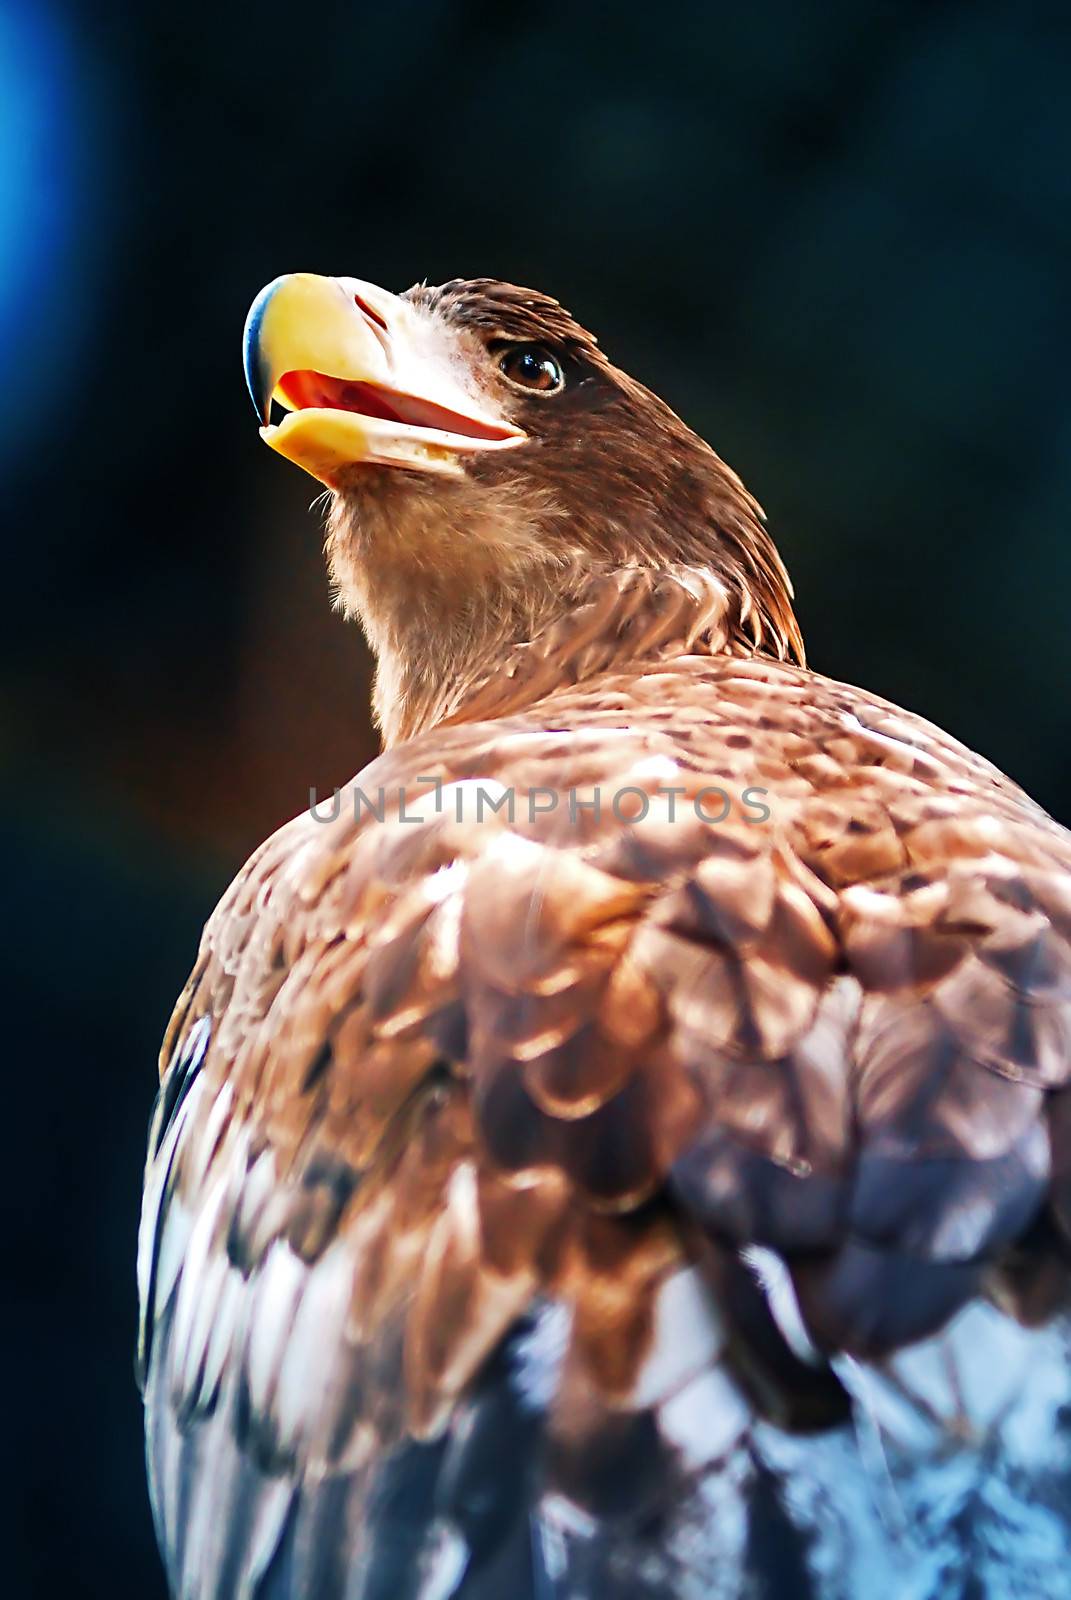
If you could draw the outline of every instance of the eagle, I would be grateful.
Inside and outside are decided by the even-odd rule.
[[[807,669],[790,583],[756,500],[714,452],[549,295],[486,278],[416,286],[400,296],[358,279],[299,273],[277,278],[254,301],[245,330],[245,368],[266,444],[326,486],[326,561],[337,604],[360,622],[377,662],[373,702],[384,751],[350,783],[311,804],[255,851],[212,914],[162,1047],[139,1238],[140,1353],[152,1506],[172,1593],[183,1600],[801,1600],[1071,1595],[1071,1369],[1066,1318],[1071,1248],[1071,836],[995,767],[916,715]]]

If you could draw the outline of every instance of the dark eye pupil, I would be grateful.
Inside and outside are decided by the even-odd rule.
[[[502,370],[511,380],[526,387],[546,392],[560,388],[563,381],[561,369],[555,358],[548,351],[535,347],[517,347],[506,352],[500,362]]]

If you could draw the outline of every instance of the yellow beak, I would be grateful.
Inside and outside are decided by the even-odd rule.
[[[278,278],[258,294],[247,317],[244,342],[245,372],[266,444],[333,488],[347,470],[361,465],[460,475],[465,457],[479,451],[523,444],[526,435],[497,412],[468,374],[447,326],[406,300],[360,280],[295,273]],[[279,401],[289,412],[276,426],[270,423],[271,400]]]

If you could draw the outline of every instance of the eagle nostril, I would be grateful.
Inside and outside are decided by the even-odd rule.
[[[387,332],[387,325],[383,317],[358,294],[354,294],[353,299],[359,310],[382,330]]]

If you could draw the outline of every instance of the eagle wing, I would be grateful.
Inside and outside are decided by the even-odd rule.
[[[214,914],[164,1046],[162,1088],[151,1136],[139,1265],[153,1510],[176,1594],[192,1597],[679,1595],[712,1593],[710,1573],[753,1565],[773,1592],[809,1593],[822,1490],[805,1505],[784,1486],[825,1472],[818,1443],[792,1467],[792,1430],[829,1428],[843,1442],[860,1360],[887,1372],[905,1347],[934,1337],[970,1302],[997,1303],[1022,1323],[1045,1322],[1063,1302],[1071,1156],[1071,840],[998,771],[913,715],[803,670],[770,661],[695,656],[558,691],[521,715],[433,730],[382,757],[336,798],[284,827],[253,856]]]

